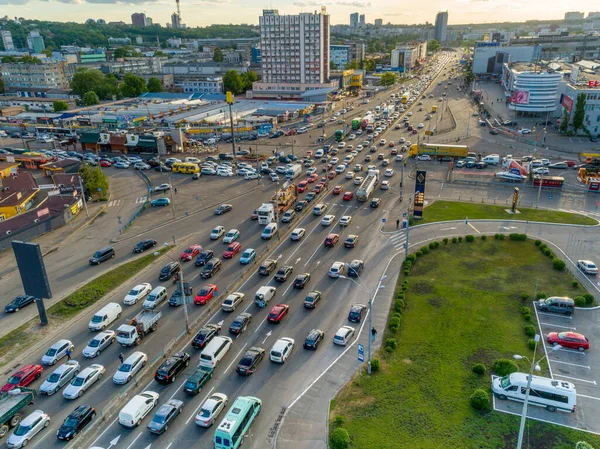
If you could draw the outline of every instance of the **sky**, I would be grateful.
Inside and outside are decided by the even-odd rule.
[[[521,22],[527,20],[562,20],[566,11],[581,11],[587,14],[590,10],[600,10],[600,3],[594,8],[594,2],[554,0],[431,0],[424,3],[414,2],[410,4],[385,0],[335,0],[324,2],[317,2],[313,0],[269,0],[261,4],[253,0],[180,0],[182,21],[189,26],[206,26],[212,24],[257,24],[263,9],[277,8],[281,14],[296,14],[300,12],[311,12],[325,6],[331,17],[332,24],[348,24],[350,13],[365,14],[368,24],[381,17],[385,23],[401,24],[434,23],[437,11],[449,11],[449,24],[485,23],[506,21]],[[131,13],[143,12],[162,25],[170,21],[170,15],[176,10],[175,0],[0,0],[0,15],[15,16],[42,20],[83,22],[90,18],[131,23]]]

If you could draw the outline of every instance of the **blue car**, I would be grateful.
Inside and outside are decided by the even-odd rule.
[[[152,207],[167,206],[171,203],[170,202],[169,198],[163,197],[164,198],[159,198],[152,201],[151,204]]]
[[[248,264],[254,261],[256,257],[256,252],[255,250],[250,248],[251,249],[246,249],[241,256],[240,261],[241,264]]]

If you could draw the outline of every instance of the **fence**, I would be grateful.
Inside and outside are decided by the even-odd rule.
[[[147,187],[147,191],[148,193],[146,199],[136,213],[128,220],[126,224],[122,226],[119,230],[119,234],[125,231],[133,222],[133,221],[139,217],[148,205],[150,201],[150,197],[152,190],[152,186],[150,181],[146,174],[139,170],[135,170],[135,172],[145,183]]]
[[[18,229],[17,231],[6,234],[0,237],[0,252],[12,249],[11,242],[15,240],[29,241],[53,230],[65,225],[67,221],[64,214],[52,218],[41,221],[37,223],[32,223],[26,227]]]

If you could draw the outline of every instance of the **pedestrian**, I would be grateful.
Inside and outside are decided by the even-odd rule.
[[[124,357],[122,353],[119,354],[119,359],[122,365],[124,362]]]
[[[400,220],[398,218],[396,221],[396,229],[399,229]]]
[[[372,340],[375,340],[376,338],[377,332],[374,326],[371,330]]]
[[[71,350],[69,347],[66,352],[67,360],[70,361],[71,359]]]
[[[178,191],[176,187],[174,188],[174,192],[176,195]]]

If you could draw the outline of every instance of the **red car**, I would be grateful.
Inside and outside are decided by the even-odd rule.
[[[564,161],[568,166],[570,168],[575,167],[577,165],[575,161],[571,160],[566,160]]]
[[[254,211],[251,215],[251,220],[258,220],[258,212],[259,211],[255,210]]]
[[[319,193],[324,189],[325,185],[324,183],[320,182],[321,183],[317,183],[312,191],[318,194]]]
[[[309,183],[313,183],[314,182],[318,179],[318,175],[314,174],[310,176],[309,175],[308,181]]]
[[[548,343],[555,345],[559,345],[563,347],[568,348],[576,349],[582,352],[585,350],[589,349],[590,345],[588,339],[583,335],[578,333],[572,332],[549,332],[547,339]]]
[[[353,199],[353,193],[348,191],[344,193],[343,198],[344,201],[349,201]]]
[[[327,176],[329,180],[330,180],[334,179],[337,175],[337,172],[333,171],[329,171],[329,172]]]
[[[271,310],[267,318],[269,322],[278,324],[288,312],[289,308],[289,305],[285,304],[276,304]]]
[[[204,305],[213,298],[214,294],[217,290],[217,286],[213,284],[208,284],[203,286],[201,290],[197,293],[194,299],[194,303],[198,305]]]
[[[412,134],[418,134],[418,130],[417,129],[413,129],[412,132]]]
[[[240,251],[242,247],[240,243],[238,242],[232,242],[228,247],[223,253],[223,258],[229,259],[231,258]]]
[[[189,247],[182,253],[180,257],[182,261],[189,261],[196,257],[202,250],[202,246],[199,244],[194,244]]]
[[[334,195],[338,195],[340,194],[342,190],[342,186],[338,186],[340,185],[333,187],[332,194]]]
[[[27,386],[40,377],[43,371],[43,367],[40,365],[34,364],[30,364],[23,367],[9,378],[7,383],[3,386],[0,392],[3,393],[7,392],[15,388]]]
[[[305,191],[307,189],[308,185],[309,182],[306,180],[302,181],[298,184],[298,192],[301,193]]]
[[[100,161],[100,166],[103,167],[111,167],[112,165],[109,161],[103,160]]]
[[[332,234],[328,234],[324,241],[324,246],[329,247],[334,247],[335,245],[339,240],[339,236],[338,234],[330,233]]]

